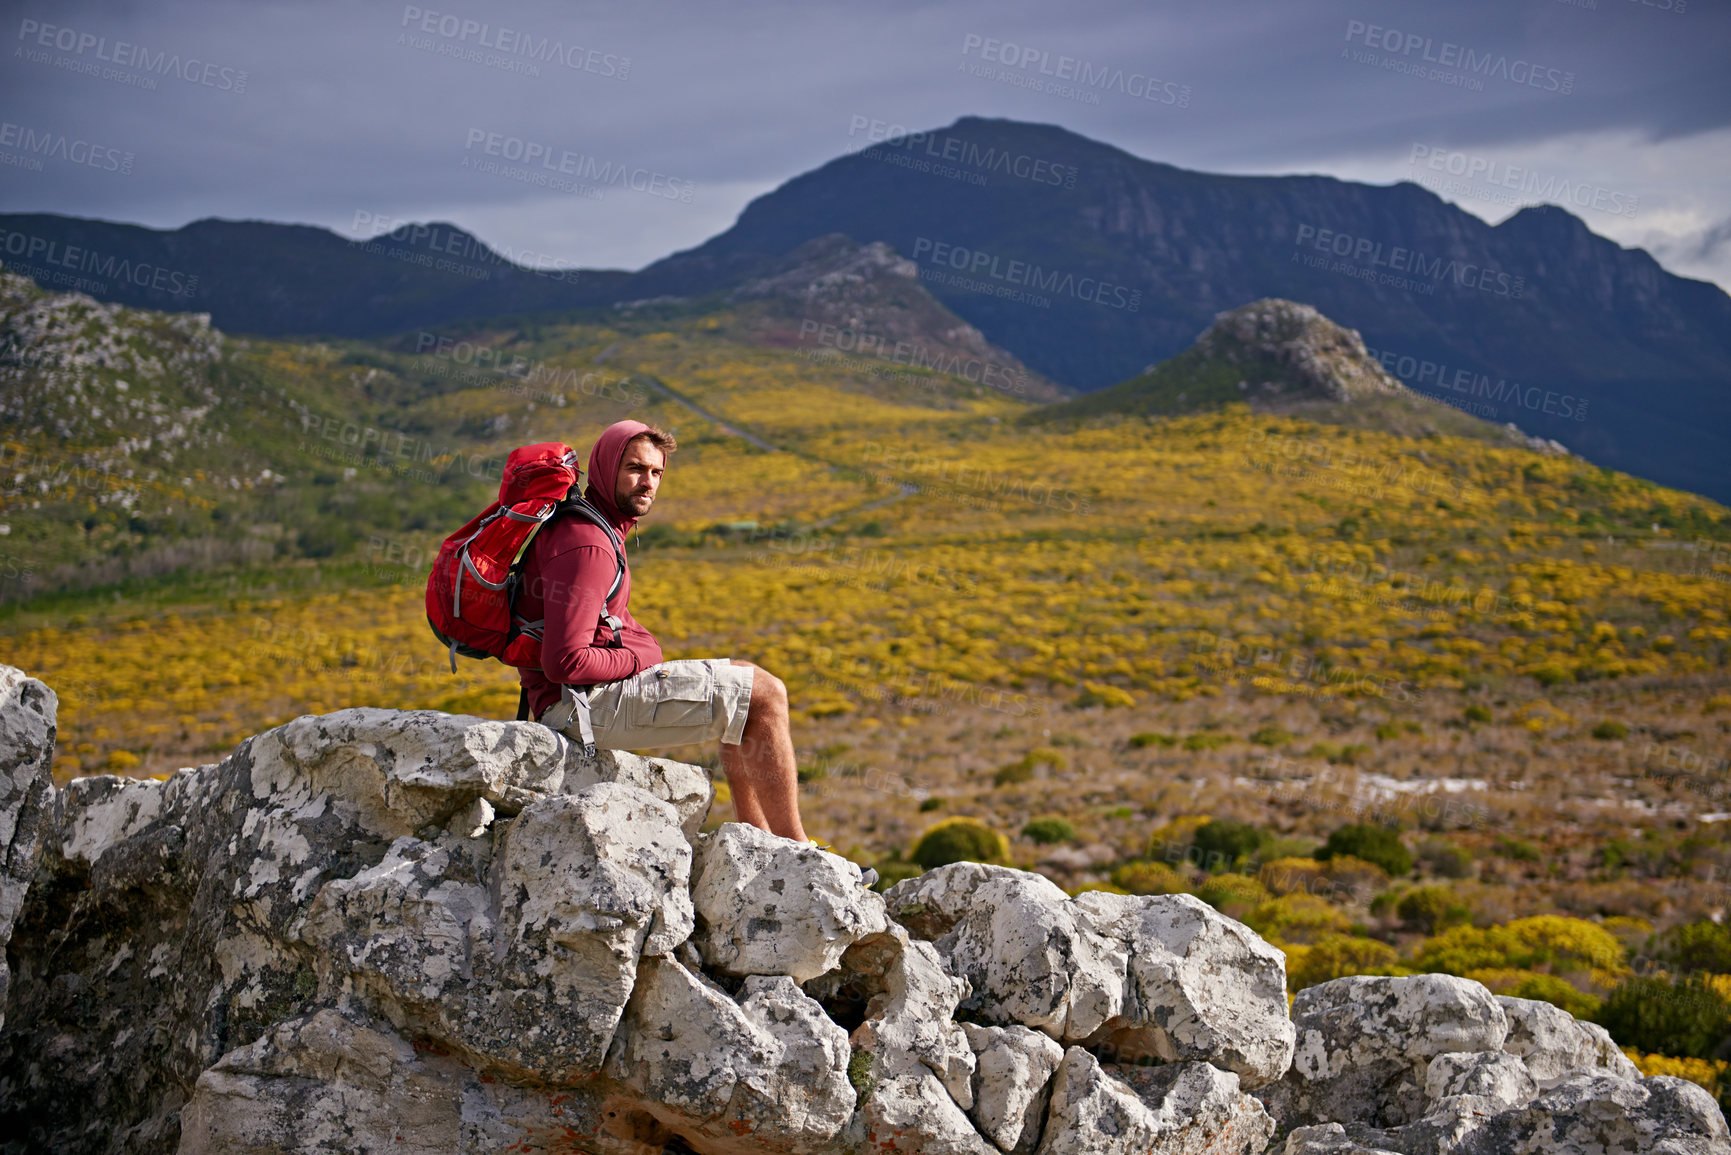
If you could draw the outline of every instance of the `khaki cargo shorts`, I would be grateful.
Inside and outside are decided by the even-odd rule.
[[[734,666],[727,658],[665,661],[626,679],[600,685],[587,691],[595,744],[598,749],[645,749],[689,745],[715,739],[731,744],[740,743],[749,708],[754,671],[750,666]],[[540,720],[579,741],[577,720],[571,716],[569,697],[579,692],[566,687],[566,697],[543,713]]]

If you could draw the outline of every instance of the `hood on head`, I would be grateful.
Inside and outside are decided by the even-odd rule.
[[[606,428],[595,442],[589,455],[586,494],[588,501],[599,510],[624,534],[630,531],[638,519],[624,516],[614,500],[618,474],[627,444],[651,428],[645,423],[630,419],[617,422]]]

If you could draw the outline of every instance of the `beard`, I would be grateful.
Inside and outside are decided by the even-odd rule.
[[[641,516],[647,513],[653,504],[654,496],[648,493],[637,493],[619,497],[618,503],[622,511],[635,516]]]

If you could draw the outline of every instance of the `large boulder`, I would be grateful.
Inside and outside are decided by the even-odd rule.
[[[1236,1072],[1250,1088],[1281,1078],[1291,1061],[1294,1033],[1286,1008],[1284,955],[1250,930],[1189,895],[1125,896],[1090,891],[1073,900],[1038,874],[976,863],[957,863],[897,884],[885,895],[892,914],[919,936],[932,939],[952,970],[968,979],[973,991],[965,1007],[994,1023],[1016,1023],[1041,1030],[1058,1042],[1092,1047],[1117,1060],[1207,1061]]]
[[[1191,895],[1129,896],[1087,891],[1074,901],[1084,921],[1097,932],[1120,944],[1128,958],[1123,1009],[1084,1040],[1102,1054],[1139,1058],[1152,1057],[1168,1062],[1205,1061],[1236,1073],[1245,1089],[1258,1087],[1281,1077],[1289,1069],[1296,1032],[1287,1012],[1285,954],[1242,925]]]
[[[1442,1100],[1460,1096],[1470,1096],[1480,1103],[1497,1110],[1522,1105],[1536,1097],[1539,1087],[1519,1057],[1503,1052],[1448,1052],[1435,1056],[1427,1066],[1425,1077],[1425,1096],[1432,1109]]]
[[[1125,1155],[1152,1151],[1182,1155],[1261,1155],[1274,1132],[1274,1123],[1256,1100],[1241,1091],[1237,1076],[1205,1063],[1175,1063],[1153,1068],[1116,1068],[1129,1082],[1106,1071],[1089,1051],[1071,1046],[1053,1081],[1048,1117],[1038,1151],[1039,1155]]]
[[[1049,1100],[1051,1079],[1064,1059],[1064,1049],[1042,1032],[1018,1025],[1006,1027],[963,1024],[963,1029],[976,1058],[972,1091],[974,1103],[969,1113],[979,1131],[1003,1151],[1016,1155],[1033,1152],[1039,1140]]]
[[[1429,1114],[1414,1123],[1391,1129],[1336,1123],[1298,1128],[1288,1134],[1281,1155],[1628,1155],[1726,1155],[1731,1152],[1731,1135],[1713,1097],[1694,1083],[1663,1076],[1633,1080],[1602,1074],[1577,1074],[1525,1104],[1499,1111],[1488,1101],[1465,1095],[1438,1100]]]
[[[1407,1155],[1403,1152],[1381,1147],[1367,1146],[1347,1134],[1345,1127],[1337,1122],[1296,1128],[1287,1133],[1284,1142],[1274,1149],[1281,1155]]]
[[[1630,1080],[1641,1078],[1638,1070],[1600,1025],[1581,1021],[1552,1003],[1502,996],[1497,997],[1510,1027],[1502,1049],[1520,1057],[1538,1086],[1545,1090],[1578,1073],[1601,1072]]]
[[[863,887],[859,868],[838,855],[740,823],[727,823],[701,839],[691,892],[700,926],[695,940],[707,965],[730,975],[787,975],[802,983],[834,969],[849,946],[865,936],[883,933],[888,926],[883,897]]]
[[[1079,924],[1069,897],[1043,876],[1009,868],[968,862],[937,868],[891,887],[885,896],[891,913],[919,938],[932,940],[952,970],[966,977],[973,989],[967,1005],[994,1023],[1016,1023],[1041,1030],[1063,1044],[1089,1037],[1124,1009],[1124,976],[1128,958],[1121,945]]]
[[[57,696],[47,686],[12,667],[0,666],[0,1028],[4,1027],[4,1012],[10,975],[4,952],[40,861],[45,829],[51,825],[52,761],[57,729]]]
[[[846,1151],[942,1152],[946,1155],[988,1155],[996,1149],[977,1132],[967,1112],[974,1107],[975,1053],[963,1028],[953,1018],[969,990],[967,981],[950,973],[930,943],[913,940],[903,926],[892,923],[884,934],[866,937],[850,947],[835,970],[805,985],[824,1005],[845,1008],[843,1017],[863,1019],[850,1035],[854,1081],[859,1090],[859,1105],[840,1141]]]
[[[1522,1108],[1499,1114],[1480,1125],[1454,1150],[1461,1155],[1616,1155],[1626,1152],[1641,1152],[1656,1155],[1726,1155],[1731,1152],[1731,1134],[1714,1098],[1698,1085],[1681,1079],[1662,1076],[1631,1080],[1604,1074],[1580,1074],[1568,1078]]]
[[[450,834],[437,841],[400,837],[377,865],[323,887],[298,930],[300,939],[318,949],[345,987],[362,988],[385,1007],[392,1020],[526,1075],[569,1083],[598,1073],[635,982],[639,958],[670,954],[690,933],[694,922],[688,891],[691,853],[672,806],[629,786],[600,782],[575,794],[541,798],[525,807],[500,836],[489,864]]]
[[[690,1143],[713,1155],[813,1155],[824,1150],[853,1114],[856,1093],[847,1076],[850,1051],[847,1033],[787,976],[747,978],[738,1001],[699,979],[673,958],[647,958],[643,962],[620,1035],[609,1062],[609,1074],[632,1092],[645,1109]]]
[[[1300,993],[1293,1008],[1300,1034],[1298,1052],[1287,1078],[1259,1092],[1271,1111],[1289,1130],[1280,1151],[1288,1155],[1613,1155],[1635,1151],[1690,1155],[1731,1155],[1724,1119],[1710,1095],[1693,1084],[1659,1077],[1644,1079],[1601,1031],[1548,1004],[1497,997],[1470,980],[1427,974],[1402,978],[1358,977],[1319,985]]]
[[[465,1056],[487,1078],[570,1080],[599,1069],[644,953],[671,952],[690,931],[688,815],[671,802],[601,775],[633,770],[624,759],[596,759],[595,783],[561,794],[576,765],[568,742],[544,727],[419,711],[357,709],[304,718],[250,738],[221,763],[179,771],[164,782],[86,777],[53,794],[52,823],[8,954],[20,964],[0,1045],[0,1092],[37,1147],[173,1149],[180,1114],[201,1073],[285,1022],[342,1002]],[[658,778],[670,784],[703,772],[692,768]]]
[[[586,1136],[584,1149],[597,1155],[635,1155],[661,1150],[667,1132],[628,1101],[584,1085],[553,1090],[517,1085],[483,1075],[453,1055],[433,1047],[412,1044],[387,1025],[328,1008],[281,1023],[254,1042],[229,1052],[198,1078],[192,1097],[180,1114],[179,1155],[229,1155],[240,1152],[401,1152],[405,1155],[450,1155],[458,1151],[563,1150],[574,1132]]]
[[[678,814],[681,827],[688,840],[695,841],[714,800],[714,788],[708,773],[699,767],[663,758],[647,757],[626,751],[601,750],[592,757],[585,757],[577,745],[566,742],[564,752],[563,775],[556,789],[566,793],[575,793],[590,785],[607,782],[634,787],[672,805]],[[563,741],[562,735],[553,735]]]
[[[1478,982],[1435,974],[1395,978],[1360,976],[1344,978],[1306,988],[1297,995],[1291,1010],[1298,1041],[1290,1071],[1280,1082],[1265,1089],[1262,1097],[1282,1127],[1356,1121],[1379,1127],[1401,1126],[1422,1116],[1428,1103],[1425,1091],[1429,1061],[1448,1052],[1500,1051],[1509,1030],[1505,1013],[1492,994]]]

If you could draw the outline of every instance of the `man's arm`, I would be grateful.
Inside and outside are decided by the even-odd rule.
[[[550,558],[543,572],[545,621],[542,651],[542,671],[550,681],[560,684],[586,685],[613,681],[634,675],[643,668],[638,656],[628,649],[596,644],[605,595],[617,568],[613,551],[591,546],[579,546]],[[611,643],[611,631],[606,631],[604,641]]]

